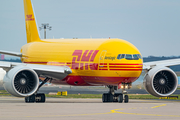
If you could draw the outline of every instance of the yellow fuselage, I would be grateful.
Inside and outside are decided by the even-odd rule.
[[[52,83],[60,84],[81,85],[117,85],[123,83],[131,83],[135,81],[140,75],[142,70],[142,63],[143,63],[142,59],[135,59],[137,60],[129,59],[117,59],[119,54],[128,54],[132,55],[137,54],[141,54],[136,47],[130,43],[124,40],[118,39],[57,39],[47,39],[49,40],[44,40],[40,42],[31,42],[25,45],[21,48],[21,52],[23,55],[22,62],[26,63],[39,64],[49,65],[62,66],[68,66],[72,69],[72,73],[68,75],[65,79],[61,80],[53,80]]]

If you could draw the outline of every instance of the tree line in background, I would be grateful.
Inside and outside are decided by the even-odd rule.
[[[151,56],[147,56],[149,57],[144,57],[143,60],[145,62],[158,61],[163,60],[176,59],[180,58],[180,56],[173,56],[167,57],[163,56],[161,57]],[[22,61],[18,58],[16,59],[5,59],[0,61],[16,62],[20,62]],[[180,65],[176,65],[178,66],[171,66],[170,68],[175,71],[180,71]]]

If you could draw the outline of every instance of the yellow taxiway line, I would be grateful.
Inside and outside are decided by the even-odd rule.
[[[35,118],[50,117],[61,117],[65,116],[63,117],[68,116],[66,117],[71,116],[92,116],[96,115],[109,114],[121,114],[136,115],[151,116],[159,116],[174,117],[180,117],[180,115],[167,115],[151,114],[135,113],[122,112],[122,110],[129,109],[153,109],[161,107],[165,107],[166,105],[167,104],[163,104],[155,106],[148,108],[149,107],[143,108],[144,107],[134,108],[126,108],[114,109],[109,112],[101,113],[95,113],[79,114],[75,114],[59,115],[47,115],[31,116],[23,116],[26,118]],[[4,118],[10,117],[8,116],[6,117],[1,117]],[[16,117],[18,116],[13,116]],[[21,118],[23,117],[22,115]]]

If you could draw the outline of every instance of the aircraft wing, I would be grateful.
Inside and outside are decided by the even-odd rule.
[[[143,70],[148,70],[152,68],[157,66],[168,67],[178,65],[180,65],[180,59],[171,59],[169,60],[164,60],[149,62],[144,62],[143,65]]]
[[[8,51],[0,50],[0,54],[4,54],[14,56],[18,57],[22,57],[22,54],[17,52],[12,52]]]
[[[68,74],[72,73],[71,69],[67,66],[55,66],[45,65],[29,64],[24,63],[10,62],[6,62],[0,61],[0,68],[3,68],[6,72],[13,68],[17,66],[22,66],[27,68],[32,69],[39,75],[37,76],[51,77],[49,78],[61,79],[65,78]]]

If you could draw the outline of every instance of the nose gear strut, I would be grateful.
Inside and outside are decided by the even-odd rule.
[[[125,91],[125,87],[122,91],[122,93],[115,93],[115,90],[117,90],[117,86],[106,86],[109,88],[109,92],[108,93],[104,93],[102,96],[102,101],[105,102],[117,102],[122,103],[124,99],[125,104],[126,103],[130,102],[129,101],[129,98],[127,94],[127,91]]]

